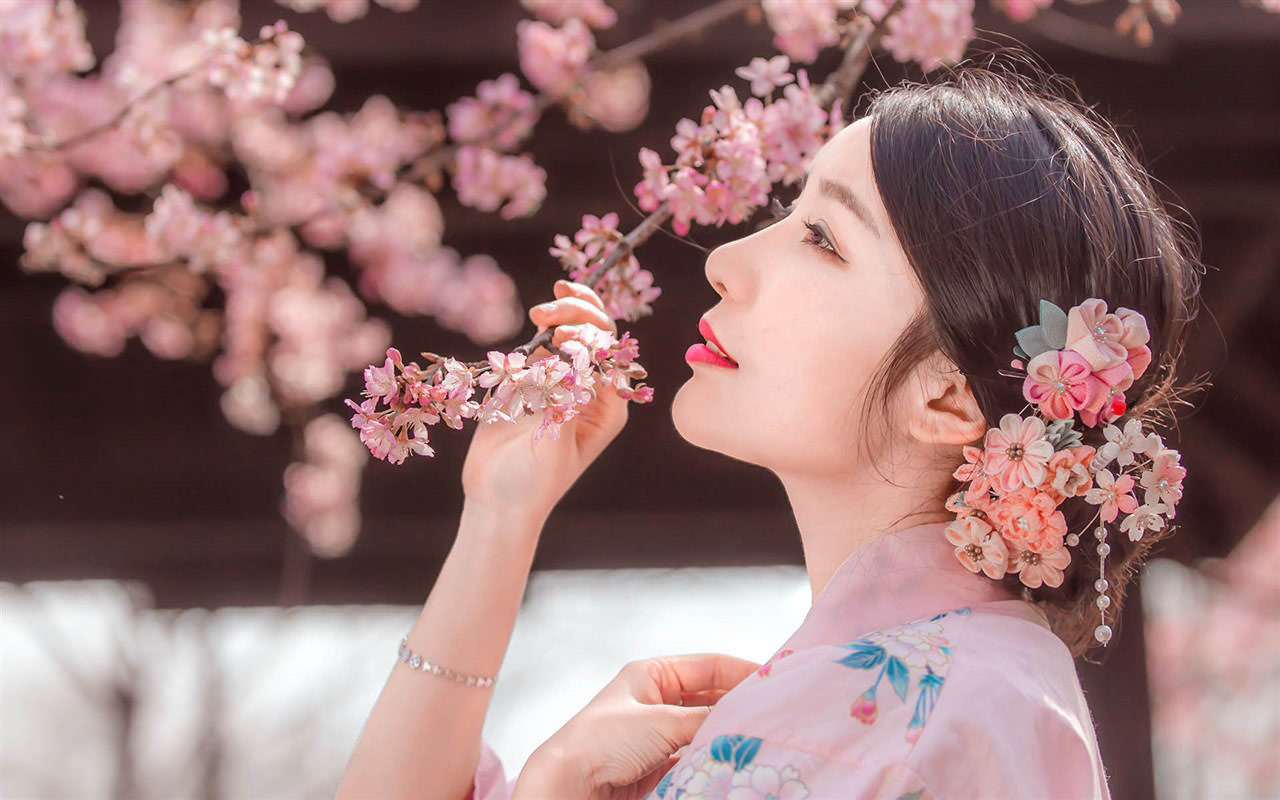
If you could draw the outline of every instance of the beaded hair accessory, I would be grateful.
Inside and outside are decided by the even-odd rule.
[[[1185,473],[1178,451],[1166,447],[1158,434],[1145,430],[1139,418],[1122,419],[1127,408],[1124,393],[1152,362],[1146,318],[1123,306],[1109,314],[1105,300],[1091,298],[1065,312],[1050,301],[1040,301],[1040,323],[1017,331],[1013,372],[1000,372],[1023,380],[1023,394],[1028,404],[1021,414],[1007,414],[986,434],[981,447],[965,446],[965,462],[953,474],[965,486],[945,503],[958,517],[946,526],[946,536],[963,566],[996,580],[1015,572],[1026,587],[1060,586],[1080,534],[1068,531],[1061,504],[1081,501],[1098,507],[1085,529],[1094,526],[1100,573],[1095,585],[1100,621],[1093,634],[1104,646],[1113,634],[1104,614],[1111,602],[1105,573],[1108,527],[1123,515],[1118,528],[1136,543],[1149,531],[1161,531],[1181,498]],[[1102,426],[1099,447],[1086,445],[1076,419],[1087,429]],[[1141,505],[1136,496],[1138,486],[1144,491]]]

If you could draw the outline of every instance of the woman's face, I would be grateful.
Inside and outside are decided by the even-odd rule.
[[[708,257],[704,271],[722,300],[704,316],[737,368],[691,363],[692,374],[673,399],[672,419],[680,435],[695,445],[779,472],[835,474],[859,470],[858,449],[863,392],[886,352],[921,307],[923,295],[882,205],[871,167],[869,133],[871,117],[865,117],[839,131],[816,155],[802,190],[789,215],[763,230],[716,248]]]

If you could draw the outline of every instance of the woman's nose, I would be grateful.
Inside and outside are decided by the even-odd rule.
[[[741,284],[745,281],[742,246],[742,239],[718,245],[708,255],[705,262],[705,272],[708,282],[722,298],[732,293],[739,296],[743,288]]]

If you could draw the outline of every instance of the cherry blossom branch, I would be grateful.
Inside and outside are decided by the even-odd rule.
[[[138,104],[185,79],[205,71],[223,55],[215,48],[211,53],[192,66],[155,83],[126,102],[108,119],[57,142],[37,142],[27,149],[51,152],[65,150],[92,139],[120,124]],[[264,26],[258,39],[243,43],[249,49],[263,47],[274,43],[288,30],[282,21],[273,26]],[[211,47],[224,40],[215,35],[210,37],[208,43]],[[300,44],[301,40],[293,33],[293,38]]]
[[[905,0],[896,0],[877,23],[862,26],[861,32],[853,38],[845,50],[841,64],[815,92],[824,107],[829,107],[838,98],[848,98],[863,75],[872,49],[883,34],[888,20],[902,8]],[[641,244],[653,235],[672,216],[671,201],[664,201],[623,238],[605,258],[588,272],[580,282],[592,286],[610,271],[616,268]],[[541,345],[549,348],[555,328],[548,328],[514,350],[528,356]],[[488,368],[488,361],[467,362],[468,367]]]
[[[628,43],[605,52],[589,63],[592,68],[605,69],[640,58],[720,23],[745,10],[755,0],[720,0],[665,25]]]
[[[491,142],[497,140],[527,114],[537,117],[552,106],[569,98],[581,85],[585,77],[593,71],[605,71],[662,50],[725,21],[746,10],[756,0],[721,0],[690,13],[618,47],[599,52],[586,63],[584,71],[568,88],[558,95],[543,91],[535,93],[531,109],[524,113],[511,109],[480,140]],[[398,170],[396,176],[397,182],[404,179],[429,183],[456,155],[461,145],[456,142],[440,143]],[[334,212],[351,210],[347,207],[329,206],[288,224],[294,228]],[[377,202],[381,192],[373,191],[363,195],[371,202]]]
[[[885,32],[888,20],[900,12],[906,0],[895,0],[878,22],[861,25],[861,31],[845,49],[841,63],[816,92],[817,97],[824,107],[829,107],[839,97],[846,106],[851,101],[853,92],[864,73],[872,51]]]

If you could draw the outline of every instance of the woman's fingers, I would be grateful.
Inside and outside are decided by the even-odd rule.
[[[725,654],[713,653],[698,653],[650,659],[648,668],[643,671],[646,677],[655,683],[664,704],[680,705],[683,696],[715,690],[730,690],[760,667],[760,664]]]
[[[604,305],[597,293],[588,286],[581,283],[560,279],[553,285],[553,291],[557,298],[568,296],[577,297],[586,300],[601,310],[605,311]]]
[[[535,306],[529,310],[530,320],[540,327],[586,323],[590,323],[603,330],[612,331],[616,336],[616,326],[611,318],[603,311],[586,299],[574,296],[566,296],[557,300]]]

